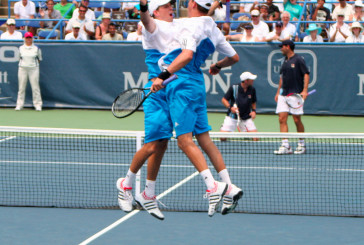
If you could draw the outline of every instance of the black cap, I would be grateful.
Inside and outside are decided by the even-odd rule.
[[[294,49],[295,45],[293,41],[291,40],[283,40],[285,41],[281,41],[283,42],[278,46],[281,47],[284,45],[289,45],[292,50]]]
[[[284,24],[280,21],[277,21],[276,24],[276,26],[282,27],[283,25]]]

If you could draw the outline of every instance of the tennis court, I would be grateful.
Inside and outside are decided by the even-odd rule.
[[[6,235],[0,238],[1,244],[77,244],[91,237],[94,244],[127,243],[141,244],[145,242],[167,244],[202,244],[267,244],[332,244],[338,242],[348,244],[360,244],[364,238],[360,229],[363,223],[363,218],[320,216],[284,215],[270,215],[275,213],[288,214],[305,214],[343,216],[363,216],[364,195],[363,142],[356,139],[333,141],[313,138],[309,140],[307,154],[300,156],[275,156],[272,152],[279,144],[279,136],[266,137],[255,143],[245,138],[233,138],[225,142],[219,142],[219,135],[214,135],[214,140],[223,153],[234,182],[244,187],[245,193],[236,213],[225,216],[217,213],[212,219],[206,215],[207,201],[203,199],[204,187],[201,179],[172,140],[162,165],[157,192],[163,195],[160,199],[166,206],[165,221],[158,221],[143,211],[127,216],[117,208],[115,180],[125,174],[136,148],[139,135],[134,132],[121,132],[98,130],[56,130],[52,129],[12,130],[2,131],[0,140],[1,192],[2,202],[0,210],[2,227],[6,227]],[[106,227],[110,229],[100,236],[92,237]],[[24,111],[30,115],[43,117],[42,113]],[[111,224],[124,217],[115,228],[110,228]],[[34,206],[43,208],[19,207],[12,206]],[[95,119],[101,117],[96,110]],[[25,230],[23,235],[19,235],[19,230]],[[52,208],[48,207],[70,207],[66,208]],[[141,179],[146,179],[143,173]],[[114,119],[119,123],[123,121]]]

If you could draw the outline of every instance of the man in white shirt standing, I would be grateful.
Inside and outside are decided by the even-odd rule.
[[[89,6],[89,0],[82,0],[80,6],[83,5],[87,7],[88,7],[87,11],[85,15],[85,17],[89,19],[93,20],[97,19],[95,17],[95,12],[87,6]],[[72,18],[77,18],[79,15],[79,8],[78,8],[73,11]]]
[[[85,34],[84,33],[80,33],[80,26],[81,26],[79,22],[73,22],[72,28],[72,32],[67,34],[65,37],[65,40],[87,40],[87,38]]]
[[[68,23],[65,30],[67,34],[72,32],[72,28],[74,23],[77,22],[80,24],[80,33],[82,33],[87,36],[87,39],[90,39],[90,37],[94,36],[95,32],[94,24],[93,23],[91,19],[89,19],[86,17],[87,7],[83,5],[82,4],[79,8],[79,14],[76,18],[72,17]]]
[[[252,35],[257,37],[258,39],[258,41],[264,41],[269,32],[269,28],[267,24],[265,22],[261,21],[260,20],[260,12],[257,10],[253,10],[251,13],[251,14],[253,29]]]
[[[14,19],[8,19],[6,23],[7,25],[7,31],[1,34],[0,39],[3,40],[21,40],[23,37],[21,32],[15,30],[15,25],[16,23]]]
[[[36,14],[35,8],[35,4],[31,1],[26,0],[22,0],[20,1],[15,3],[14,8],[15,19],[33,19],[35,14]]]

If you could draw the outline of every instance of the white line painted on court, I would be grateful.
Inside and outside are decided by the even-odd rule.
[[[8,137],[0,140],[0,142],[3,142],[16,138],[16,136],[10,136],[12,137]]]
[[[92,236],[79,244],[80,245],[84,245],[88,244],[96,239],[109,231],[125,221],[137,214],[141,210],[134,210],[120,219],[115,222],[97,233]],[[165,191],[159,195],[157,197],[158,200],[169,194],[171,192],[175,190],[192,179],[200,173],[196,171],[192,174],[179,182]]]

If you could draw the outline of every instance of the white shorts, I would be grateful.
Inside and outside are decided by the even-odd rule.
[[[276,110],[276,114],[278,114],[282,112],[289,112],[290,114],[297,115],[304,115],[303,106],[297,109],[290,108],[287,104],[284,97],[285,96],[279,95],[278,98]]]
[[[234,132],[237,128],[237,120],[232,118],[228,116],[226,116],[224,120],[222,127],[221,125],[221,130],[223,131],[230,132]],[[247,132],[251,131],[256,130],[256,127],[252,119],[250,118],[246,120],[241,120],[240,125],[239,123],[239,128],[241,132]]]

